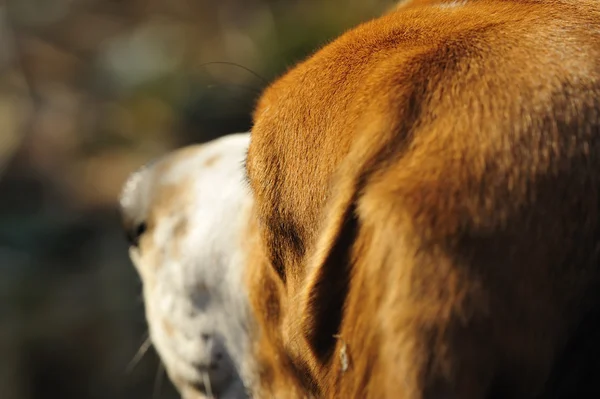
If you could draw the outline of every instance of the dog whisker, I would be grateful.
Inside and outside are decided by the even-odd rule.
[[[206,391],[206,395],[210,398],[214,398],[211,385],[210,378],[208,371],[203,371],[201,372],[204,386]]]
[[[153,399],[157,399],[159,398],[162,387],[162,382],[164,373],[164,369],[162,361],[159,360],[157,367],[154,384],[152,397]]]
[[[125,372],[128,374],[137,366],[152,344],[150,337],[148,333],[146,333],[146,337],[138,350],[132,359],[127,366]]]
[[[208,62],[200,65],[200,67],[206,67],[212,65],[225,65],[234,66],[244,70],[248,72],[257,78],[264,84],[268,84],[268,80],[260,75],[256,72],[244,66],[233,62],[221,61],[211,61],[213,62]]]

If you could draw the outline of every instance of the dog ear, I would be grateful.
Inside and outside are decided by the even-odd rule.
[[[354,180],[340,182],[325,213],[325,223],[317,242],[315,250],[311,255],[303,295],[301,328],[304,336],[318,359],[325,360],[331,353],[337,340],[333,337],[337,334],[342,320],[345,299],[348,293],[352,261],[351,257],[353,244],[356,238],[358,226],[354,210],[355,196],[356,192]]]
[[[360,225],[358,217],[357,206],[362,188],[379,157],[380,142],[372,139],[376,132],[384,132],[379,135],[384,142],[392,138],[385,133],[393,131],[395,125],[384,115],[361,129],[365,133],[358,136],[331,180],[328,201],[322,214],[322,224],[315,244],[308,255],[305,283],[301,295],[299,328],[318,361],[326,362],[333,352],[339,331],[349,290],[353,264],[359,245],[358,238]]]

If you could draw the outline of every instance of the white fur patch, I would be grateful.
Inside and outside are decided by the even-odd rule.
[[[250,193],[244,182],[243,162],[249,142],[249,134],[235,134],[218,139],[203,145],[190,147],[173,152],[135,173],[124,187],[121,201],[124,213],[150,224],[146,236],[141,239],[139,249],[134,247],[130,251],[132,259],[142,278],[146,311],[152,341],[160,356],[170,377],[184,397],[214,394],[221,398],[246,398],[246,389],[253,381],[248,332],[250,319],[246,292],[243,283],[243,270],[247,260],[242,244],[252,202]],[[172,195],[165,196],[165,190],[171,190]]]

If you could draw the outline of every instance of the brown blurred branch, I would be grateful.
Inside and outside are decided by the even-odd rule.
[[[30,101],[31,107],[29,113],[21,129],[21,136],[18,140],[18,142],[14,149],[6,155],[5,159],[0,159],[0,177],[17,154],[22,148],[24,143],[34,132],[36,119],[42,100],[41,95],[35,83],[32,71],[27,65],[25,48],[15,13],[14,4],[17,0],[6,0],[4,4],[6,12],[6,24],[9,35],[12,40],[13,51],[16,63],[15,67],[19,70],[24,82],[26,94]]]
[[[26,62],[26,54],[22,33],[18,25],[17,18],[15,13],[14,4],[21,0],[6,0],[5,6],[6,8],[6,12],[7,26],[10,31],[13,41],[14,52],[17,64],[17,67],[20,71],[24,81],[28,95],[32,103],[32,112],[37,110],[41,102],[41,95],[35,84],[33,75]]]

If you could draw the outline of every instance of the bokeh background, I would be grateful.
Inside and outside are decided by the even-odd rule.
[[[349,27],[377,15],[393,2],[389,0],[6,0],[0,3],[0,399],[177,398],[151,347],[141,358],[134,355],[147,339],[140,283],[127,257],[127,249],[116,211],[118,193],[128,174],[152,158],[189,143],[203,142],[224,134],[249,130],[251,109],[262,88],[289,67]]]

